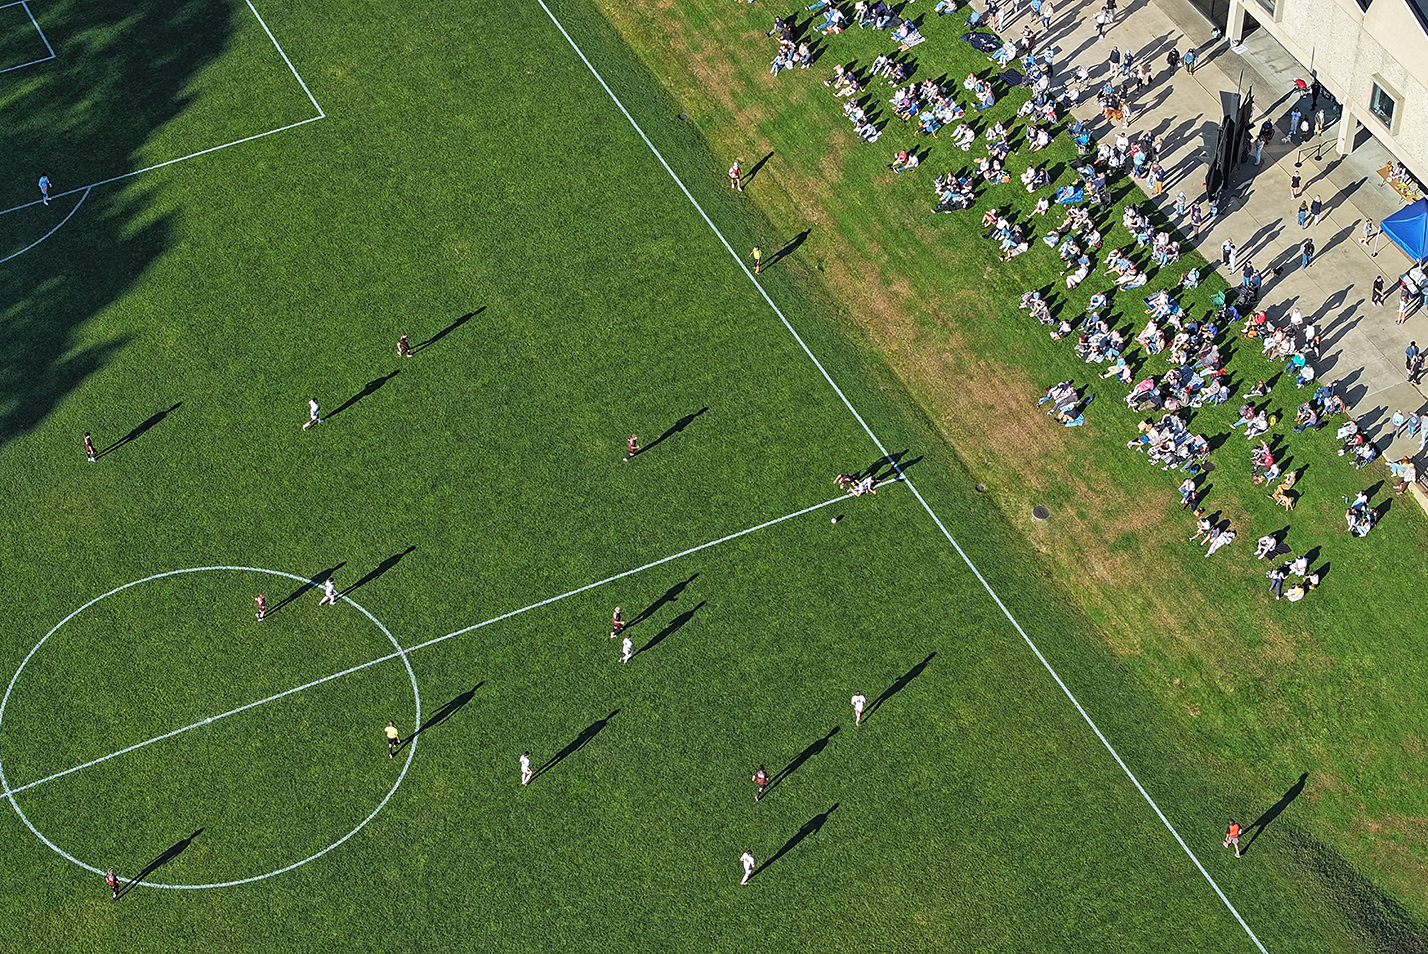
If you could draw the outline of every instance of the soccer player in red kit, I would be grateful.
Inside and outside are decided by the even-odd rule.
[[[756,802],[760,801],[763,794],[768,783],[768,777],[764,765],[761,764],[750,780],[758,785],[758,791],[755,798]]]
[[[614,608],[612,616],[612,629],[611,638],[617,638],[626,625],[623,616],[621,608],[618,606]]]
[[[256,618],[261,621],[265,618],[267,608],[265,595],[261,593],[255,597],[255,602],[257,607]]]
[[[640,451],[638,435],[633,433],[628,439],[628,452],[627,456],[623,458],[623,461],[628,461]]]
[[[105,874],[106,882],[110,888],[113,900],[117,900],[118,894],[119,880],[113,868],[107,870]]]
[[[93,462],[97,462],[97,454],[91,438],[91,434],[87,431],[84,436],[84,444],[88,461]]]

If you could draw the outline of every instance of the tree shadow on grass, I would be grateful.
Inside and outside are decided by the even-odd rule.
[[[92,374],[102,369],[132,339],[126,333],[103,337],[83,333],[88,320],[124,296],[173,243],[178,212],[154,213],[154,190],[87,185],[136,171],[150,137],[194,104],[194,79],[231,45],[241,19],[252,16],[245,6],[217,7],[209,0],[179,0],[173,4],[139,0],[133,4],[49,4],[34,11],[57,56],[5,78],[9,121],[0,133],[0,146],[10,169],[28,171],[8,179],[1,197],[0,258],[19,255],[0,270],[0,298],[6,347],[0,355],[0,446],[33,430]],[[41,206],[35,182],[42,173],[53,181],[50,204]],[[76,429],[96,429],[95,415]],[[163,82],[156,82],[156,64],[162,64]],[[75,217],[56,229],[71,211]]]

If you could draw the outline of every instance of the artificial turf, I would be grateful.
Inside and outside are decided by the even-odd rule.
[[[392,653],[385,634],[352,606],[322,607],[301,579],[332,576],[406,648],[468,630],[410,652],[420,703],[400,659],[386,660],[13,794],[38,832],[83,864],[166,885],[239,881],[295,864],[350,833],[406,775],[382,811],[348,841],[292,871],[242,885],[188,891],[135,885],[111,903],[100,876],[51,851],[13,814],[0,835],[7,950],[408,950],[486,946],[517,950],[952,949],[991,950],[1253,950],[1240,928],[905,485],[839,501],[832,474],[891,466],[553,27],[529,10],[515,24],[482,8],[402,10],[369,3],[316,9],[260,8],[328,118],[92,190],[68,224],[4,266],[7,348],[1,465],[10,518],[0,528],[11,610],[2,645],[14,668],[53,630],[10,687],[0,727],[0,760],[10,789]],[[1108,653],[880,361],[794,274],[768,276],[783,311],[1178,827],[1195,829],[1196,852],[1277,951],[1340,949],[1348,932],[1286,887],[1282,869],[1237,867],[1215,845],[1224,792],[1196,769],[1196,743]],[[87,2],[36,11],[64,71],[5,74],[7,112],[53,101],[65,109],[7,134],[68,189],[84,181],[54,158],[72,152],[110,176],[229,140],[232,85],[275,95],[241,98],[255,132],[305,118],[303,97],[246,6],[204,1],[173,9],[142,5],[110,24]],[[705,142],[591,8],[575,6],[560,16],[678,170],[710,165]],[[162,23],[175,35],[165,85],[134,115],[74,96],[85,75],[143,77]],[[707,182],[690,187],[739,245],[767,226]],[[81,198],[8,212],[12,252],[37,240]],[[571,591],[830,500],[830,505],[578,593]],[[605,624],[613,604],[624,606],[639,653],[623,667]],[[389,718],[416,739],[389,761],[380,730]],[[282,570],[216,569],[141,582],[69,615],[113,588],[169,570],[211,566]],[[762,762],[777,781],[757,807],[748,775]],[[517,784],[517,757],[529,748],[540,774],[527,790]],[[766,867],[740,889],[738,854],[749,849]],[[847,699],[860,689],[875,705],[855,729]],[[633,430],[652,448],[623,464],[624,438]],[[104,455],[89,465],[78,440],[88,429]],[[328,420],[302,430],[313,395]],[[401,332],[419,346],[409,360],[393,353]],[[256,591],[276,610],[254,621]]]

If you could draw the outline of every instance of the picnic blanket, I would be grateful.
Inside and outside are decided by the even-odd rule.
[[[1084,191],[1081,187],[1063,186],[1056,189],[1055,199],[1056,203],[1063,204],[1080,203],[1084,201]]]
[[[970,32],[963,35],[962,39],[968,42],[981,52],[985,54],[991,54],[1003,45],[1001,40],[991,33]]]
[[[1025,78],[1023,74],[1017,70],[1013,69],[1009,69],[998,75],[998,79],[1008,88],[1014,88],[1023,84]]]

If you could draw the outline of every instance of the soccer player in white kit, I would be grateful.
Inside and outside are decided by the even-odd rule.
[[[328,578],[323,585],[324,589],[324,594],[318,605],[329,604],[335,606],[337,597],[334,580],[332,578]]]
[[[308,405],[309,403],[310,420],[303,425],[303,429],[308,429],[312,424],[321,423],[319,402],[314,398],[309,400]]]
[[[529,751],[525,751],[520,758],[521,785],[525,786],[529,784],[533,777],[533,772],[531,766],[530,755]]]
[[[623,653],[621,663],[627,663],[633,658],[633,643],[630,637],[626,636],[622,642],[622,647]]]
[[[855,725],[860,725],[862,713],[866,704],[866,697],[860,692],[855,692],[850,701],[855,714]]]
[[[757,867],[757,861],[750,851],[745,851],[740,858],[744,873],[740,885],[746,885]]]

